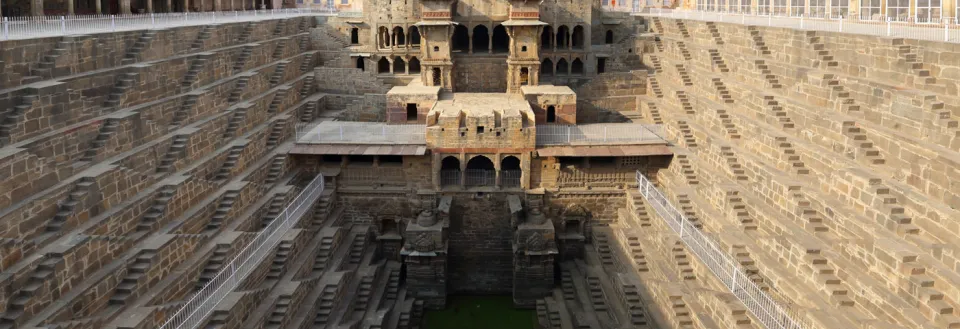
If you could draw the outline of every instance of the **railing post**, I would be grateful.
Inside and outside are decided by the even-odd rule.
[[[944,40],[945,42],[949,41],[949,20],[945,20],[944,23]]]
[[[570,127],[567,127],[567,143],[569,143],[571,139],[571,136]]]
[[[800,18],[800,29],[803,29],[804,27],[804,15],[801,15]]]
[[[768,15],[768,26],[772,26],[772,13]]]
[[[65,17],[64,16],[60,16],[61,28],[61,33],[66,34],[65,19]]]
[[[343,126],[341,123],[339,126],[340,139],[342,142],[343,138]]]
[[[156,25],[154,13],[150,13],[151,21],[151,26],[156,27]]]
[[[839,24],[839,32],[842,32],[843,30],[843,25],[844,19],[842,15],[838,18],[840,19]]]
[[[892,24],[891,19],[889,16],[887,19],[887,31],[886,35],[889,36],[891,36],[892,30]]]
[[[111,27],[114,32],[116,31],[116,28],[115,15],[111,15]]]
[[[7,40],[9,39],[9,22],[8,18],[4,17],[2,17],[3,33],[4,39]]]

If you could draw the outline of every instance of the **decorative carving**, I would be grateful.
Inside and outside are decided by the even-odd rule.
[[[588,215],[588,210],[582,206],[576,203],[572,203],[566,207],[563,213],[563,216],[568,217],[577,217],[586,218]]]
[[[414,239],[413,244],[413,249],[419,252],[429,252],[434,250],[434,242],[430,235],[426,233],[418,233]]]
[[[542,251],[546,249],[546,242],[543,238],[541,234],[535,232],[535,233],[529,235],[525,242],[526,249],[529,251]]]
[[[428,208],[422,212],[419,216],[417,220],[417,224],[424,227],[429,227],[434,225],[437,223],[437,219],[433,210]]]

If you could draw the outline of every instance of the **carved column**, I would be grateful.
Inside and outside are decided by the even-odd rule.
[[[400,252],[405,258],[408,291],[416,298],[423,301],[427,309],[441,309],[445,307],[446,300],[447,246],[445,239],[444,229],[449,226],[449,212],[451,197],[443,197],[438,206],[434,207],[428,202],[428,208],[422,211],[416,220],[407,224],[404,234],[404,245]]]

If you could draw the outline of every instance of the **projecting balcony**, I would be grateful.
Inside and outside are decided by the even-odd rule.
[[[660,125],[650,124],[616,123],[606,123],[602,124],[589,124],[571,125],[545,124],[536,126],[536,146],[581,145],[622,145],[645,144],[666,144]]]
[[[425,125],[419,124],[390,124],[371,122],[356,122],[326,121],[318,124],[301,124],[297,126],[297,142],[291,153],[300,154],[385,155],[426,155]]]

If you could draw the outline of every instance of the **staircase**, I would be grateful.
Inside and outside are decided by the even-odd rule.
[[[33,311],[27,314],[26,306],[48,280],[53,279],[56,271],[56,265],[63,259],[58,255],[50,255],[39,263],[36,268],[26,280],[23,284],[12,288],[17,290],[10,298],[6,310],[0,317],[0,329],[13,329],[17,327],[18,323],[23,321],[20,317],[33,315],[37,311]]]
[[[679,47],[682,57],[683,55],[684,60],[688,61],[692,60],[692,57],[684,42],[678,41],[676,42],[678,47]]]
[[[251,36],[256,27],[257,23],[258,22],[249,22],[244,28],[244,29],[239,37],[237,41],[240,43],[244,43],[249,42]]]
[[[276,182],[281,176],[283,174],[286,162],[286,155],[276,155],[271,162],[271,166],[268,172],[267,177],[264,183],[266,185],[270,185]]]
[[[654,39],[655,45],[657,49],[657,52],[661,52],[660,53],[664,52],[664,48],[663,43],[659,36],[655,36]]]
[[[935,78],[931,76],[930,70],[925,68],[923,62],[920,60],[916,50],[915,50],[909,45],[900,44],[895,46],[904,64],[906,64],[914,75],[923,79],[922,81],[926,84],[934,84],[937,82]]]
[[[309,35],[304,35],[299,37],[298,44],[299,49],[301,52],[305,52],[310,51],[311,42],[310,41]]]
[[[211,25],[203,26],[197,37],[191,45],[191,51],[196,52],[200,51],[204,45],[204,41],[210,38],[211,32],[215,27]]]
[[[637,272],[648,272],[649,270],[648,265],[639,240],[636,236],[628,236],[627,241],[631,257],[637,267]]]
[[[204,57],[199,56],[193,60],[189,69],[184,75],[184,77],[181,83],[181,93],[185,93],[192,89],[193,84],[197,81],[199,73],[205,66],[208,59]]]
[[[170,147],[167,152],[161,160],[157,170],[158,173],[166,173],[175,170],[174,163],[186,152],[186,148],[189,137],[189,135],[175,135]]]
[[[156,36],[157,32],[154,30],[145,30],[134,44],[126,53],[121,61],[121,65],[127,65],[132,64],[140,60],[140,55],[142,54],[143,50],[147,48],[151,40]]]
[[[192,94],[188,94],[183,96],[183,100],[179,108],[175,112],[172,120],[170,125],[167,130],[171,131],[174,130],[182,125],[185,120],[188,119],[188,114],[194,107],[200,95]]]
[[[268,148],[272,148],[278,145],[284,138],[284,133],[286,125],[286,119],[281,118],[277,119],[273,126],[272,126],[270,134],[268,138],[267,145]]]
[[[685,153],[676,155],[678,162],[680,166],[681,173],[686,181],[687,184],[692,186],[694,185],[698,185],[699,181],[689,159]]]
[[[9,138],[12,130],[15,129],[18,123],[23,117],[27,110],[33,107],[34,102],[38,101],[39,97],[34,89],[28,89],[29,94],[20,96],[18,104],[9,109],[0,110],[0,119],[0,141],[5,143],[9,143]]]
[[[688,38],[691,36],[690,35],[683,21],[679,20],[675,20],[676,24],[677,27],[679,31],[684,38]]]
[[[787,141],[787,137],[776,137],[777,146],[783,155],[782,155],[781,159],[788,163],[791,172],[798,175],[806,175],[810,173],[809,169],[805,167],[804,163],[800,160],[800,156],[793,147],[791,143]]]
[[[588,286],[590,297],[589,295],[594,311],[603,312],[607,310],[607,306],[605,302],[603,293],[599,277],[593,276],[588,276],[586,281]]]
[[[880,179],[871,179],[870,191],[875,195],[877,199],[882,200],[882,203],[874,206],[877,211],[887,216],[887,223],[883,223],[885,227],[895,230],[898,236],[911,235],[915,235],[920,233],[920,228],[912,223],[912,218],[905,213],[905,209],[899,204],[900,202],[897,197],[891,194],[889,187],[882,184]]]
[[[230,94],[228,98],[228,102],[233,103],[239,101],[241,97],[243,92],[249,81],[250,77],[246,76],[242,76],[237,79],[237,82]]]
[[[757,51],[758,55],[771,55],[772,53],[769,48],[764,42],[759,30],[756,26],[748,26],[747,28],[749,32],[754,43],[755,48]]]
[[[647,326],[646,314],[642,306],[642,301],[636,286],[629,284],[621,284],[621,290],[623,293],[624,299],[627,303],[628,307],[627,311],[630,318],[630,323],[636,326]]]
[[[776,75],[775,76],[766,64],[764,60],[755,60],[755,65],[756,67],[767,82],[766,88],[767,87],[775,89],[779,89],[783,87],[779,82],[779,81]]]
[[[648,77],[649,83],[649,85],[654,95],[658,98],[663,98],[663,95],[661,87],[659,83],[655,77],[651,76]]]
[[[714,67],[721,72],[726,74],[729,70],[725,63],[725,62],[717,49],[708,50],[712,62]]]
[[[719,149],[721,150],[721,155],[725,160],[730,171],[734,179],[738,181],[745,181],[749,179],[745,174],[745,172],[741,165],[739,164],[738,159],[732,150],[732,148],[728,146],[723,146]]]
[[[699,219],[694,208],[691,200],[687,194],[677,194],[676,197],[677,203],[679,210],[687,219],[690,222],[697,228],[702,228],[702,224]]]
[[[269,81],[271,87],[275,87],[282,82],[284,74],[286,67],[289,62],[283,61],[277,64],[275,69],[271,76]]]
[[[652,66],[653,67],[655,72],[660,73],[662,73],[662,65],[660,61],[658,56],[650,54],[647,56],[649,56]]]
[[[686,121],[682,120],[677,120],[677,126],[681,133],[684,143],[687,147],[692,149],[697,147],[696,139],[692,133],[692,129],[689,126]]]
[[[561,291],[564,298],[568,302],[576,300],[576,290],[574,286],[572,277],[569,270],[561,269]]]
[[[813,48],[815,52],[818,59],[819,60],[815,61],[813,66],[823,68],[838,67],[839,65],[837,61],[835,61],[832,55],[830,55],[829,51],[825,49],[825,45],[821,41],[821,37],[816,35],[816,31],[808,31],[807,33],[808,41]]]
[[[723,102],[728,104],[735,103],[729,91],[725,86],[721,78],[715,77],[710,79],[715,89],[717,98]]]
[[[40,77],[44,79],[50,79],[54,77],[53,69],[56,67],[56,60],[62,55],[67,52],[76,39],[76,37],[68,36],[64,36],[57,43],[55,47],[42,57],[35,67],[31,68],[30,72],[32,75]]]
[[[292,300],[290,296],[284,295],[278,298],[270,314],[268,315],[267,320],[263,328],[266,329],[279,329],[282,327],[286,314],[290,308],[290,304]]]
[[[337,287],[333,285],[326,285],[323,289],[317,305],[318,309],[314,324],[317,325],[322,326],[326,325],[330,318],[332,310],[335,305]]]
[[[818,211],[811,207],[811,202],[806,197],[805,193],[802,193],[799,187],[791,188],[788,192],[788,196],[796,205],[796,210],[804,222],[801,223],[804,229],[817,233],[822,232],[828,232],[829,228],[823,223],[823,218]]]
[[[600,232],[594,230],[593,237],[594,238],[593,242],[594,246],[599,258],[602,265],[605,266],[615,267],[616,265],[614,259],[613,254],[610,248],[609,239],[606,233]]]
[[[854,121],[844,121],[842,123],[843,135],[849,139],[855,147],[854,152],[854,158],[858,157],[871,164],[877,165],[884,164],[885,160],[880,155],[879,151],[872,142],[868,141],[866,134],[862,130]]]
[[[726,200],[725,200],[732,211],[735,221],[740,224],[741,228],[746,231],[756,231],[759,227],[754,219],[750,214],[738,191],[734,190],[727,190],[725,196]]]
[[[275,60],[280,59],[284,57],[284,51],[286,47],[287,43],[287,39],[282,39],[278,41],[277,40],[277,44],[271,57]]]
[[[214,178],[214,181],[218,182],[222,182],[227,180],[232,175],[232,171],[237,165],[237,163],[242,154],[243,150],[245,149],[245,145],[236,145],[231,147],[225,160],[217,173]]]
[[[138,73],[126,72],[128,73],[120,73],[117,77],[115,85],[107,96],[102,107],[110,109],[115,109],[119,107],[123,95],[134,86],[136,80],[139,75]]]
[[[205,227],[205,230],[209,232],[214,231],[219,231],[219,230],[228,216],[235,203],[236,199],[239,195],[239,191],[231,190],[225,193],[220,200],[218,205],[213,215]]]
[[[750,252],[742,245],[731,245],[732,253],[736,262],[740,265],[742,272],[762,291],[769,291],[770,287],[765,282],[764,278],[759,273],[759,269],[756,265],[754,260],[750,256]]]
[[[316,65],[314,64],[316,56],[313,54],[308,54],[302,58],[300,67],[299,68],[299,73],[303,74],[311,72]],[[301,40],[301,51],[308,51],[303,49],[303,44],[304,42],[302,37]]]
[[[697,280],[690,263],[688,256],[681,241],[677,239],[673,244],[671,251],[672,256],[677,265],[679,272],[679,276],[684,280]]]
[[[315,79],[313,75],[310,75],[306,77],[305,76],[303,84],[299,91],[299,95],[303,98],[307,97],[313,94],[314,90]]]
[[[247,108],[237,108],[233,114],[230,119],[227,127],[222,137],[225,141],[231,139],[235,137],[238,130],[239,130],[246,120]]]
[[[213,279],[227,261],[229,245],[221,244],[217,244],[211,256],[206,263],[201,273],[195,286],[195,290],[199,291]]]
[[[715,23],[713,22],[707,22],[705,23],[714,40],[716,45],[722,45],[725,43],[722,39],[718,29]]]
[[[159,222],[165,211],[169,202],[173,197],[175,192],[176,192],[174,188],[169,186],[164,186],[158,193],[155,199],[152,207],[148,209],[146,213],[136,227],[136,232],[144,232],[151,231],[157,228]]]
[[[118,119],[108,118],[104,120],[97,136],[91,143],[90,148],[85,151],[83,156],[78,161],[79,164],[86,164],[92,162],[97,156],[102,148],[104,148],[112,137],[116,132],[120,122]]]
[[[662,35],[665,31],[659,18],[652,18],[655,29],[655,31],[651,31]]]
[[[128,266],[126,274],[121,280],[116,288],[114,293],[109,300],[109,305],[126,305],[131,296],[135,294],[141,278],[145,277],[151,265],[153,258],[156,254],[156,250],[145,250],[137,255],[133,263]]]
[[[374,275],[365,275],[361,280],[359,285],[359,289],[355,300],[354,309],[355,312],[364,312],[367,310],[368,306],[373,290],[373,285],[375,277]]]
[[[287,240],[282,240],[279,244],[269,270],[266,276],[267,280],[279,280],[284,271],[285,264],[290,254],[294,242]]]
[[[827,259],[821,255],[819,249],[807,248],[806,253],[803,258],[810,266],[808,267],[813,270],[814,279],[821,285],[821,289],[828,294],[829,300],[836,306],[854,306],[854,300],[848,296],[848,290],[842,283],[840,278],[835,274],[835,270],[829,263]]]
[[[649,110],[651,119],[652,119],[655,124],[663,124],[663,121],[659,112],[659,110],[656,103],[652,102],[647,102],[647,106]]]
[[[321,274],[325,271],[328,264],[327,263],[334,249],[333,243],[334,241],[334,237],[326,236],[321,238],[320,245],[315,258],[312,270],[312,274]]]
[[[205,324],[204,329],[222,329],[227,323],[231,316],[229,311],[221,310],[217,310],[213,312],[213,313],[207,323]]]
[[[325,221],[329,216],[332,209],[331,205],[332,197],[332,192],[330,193],[325,193],[321,194],[320,200],[314,209],[314,214],[313,218],[312,227],[322,227]]]
[[[352,240],[351,248],[349,252],[349,264],[354,265],[359,265],[363,259],[364,253],[366,247],[367,237],[366,233],[356,233]]]
[[[287,21],[286,19],[280,19],[282,20],[278,20],[272,33],[273,36],[278,36],[282,34],[283,34],[286,29],[286,25]]]
[[[268,114],[275,114],[279,111],[289,89],[279,89],[275,94],[268,107]]]
[[[245,46],[237,57],[234,62],[233,68],[234,74],[241,72],[244,68],[247,61],[248,61],[252,54],[253,46]]]
[[[727,113],[726,109],[717,108],[715,111],[728,138],[733,139],[740,139],[741,137],[738,130],[733,121]]]
[[[56,215],[47,223],[45,231],[50,232],[57,232],[61,231],[68,220],[76,211],[76,207],[84,201],[90,192],[91,186],[95,183],[95,179],[91,177],[82,177],[77,183],[70,193],[68,195],[67,199],[58,203],[58,209]]]
[[[672,295],[669,296],[672,309],[672,314],[670,314],[675,322],[675,326],[682,328],[694,328],[694,322],[691,315],[690,310],[683,299],[682,295]]]
[[[269,224],[271,222],[276,219],[279,215],[284,209],[287,204],[287,196],[285,192],[281,192],[274,195],[268,208],[267,212],[261,218],[261,229],[266,228]]]
[[[385,292],[385,296],[388,302],[388,304],[392,304],[392,302],[397,300],[400,288],[400,270],[398,269],[389,271],[387,284]]]
[[[676,91],[675,94],[683,109],[686,114],[690,115],[694,115],[696,114],[691,104],[690,105],[689,99],[685,92],[686,91]]]
[[[691,86],[693,85],[692,80],[689,75],[689,73],[684,66],[685,65],[680,64],[676,64],[675,67],[679,75],[684,86]]]
[[[837,110],[844,113],[851,114],[860,114],[860,106],[856,104],[855,99],[851,97],[850,92],[843,87],[836,75],[830,74],[826,74],[823,78],[826,82],[829,89],[830,87],[830,94],[831,100],[835,98],[838,106]]]
[[[773,95],[764,95],[763,99],[765,103],[764,105],[773,115],[773,116],[781,126],[782,128],[787,129],[791,129],[795,127],[795,126],[791,119],[788,117],[786,112]]]

